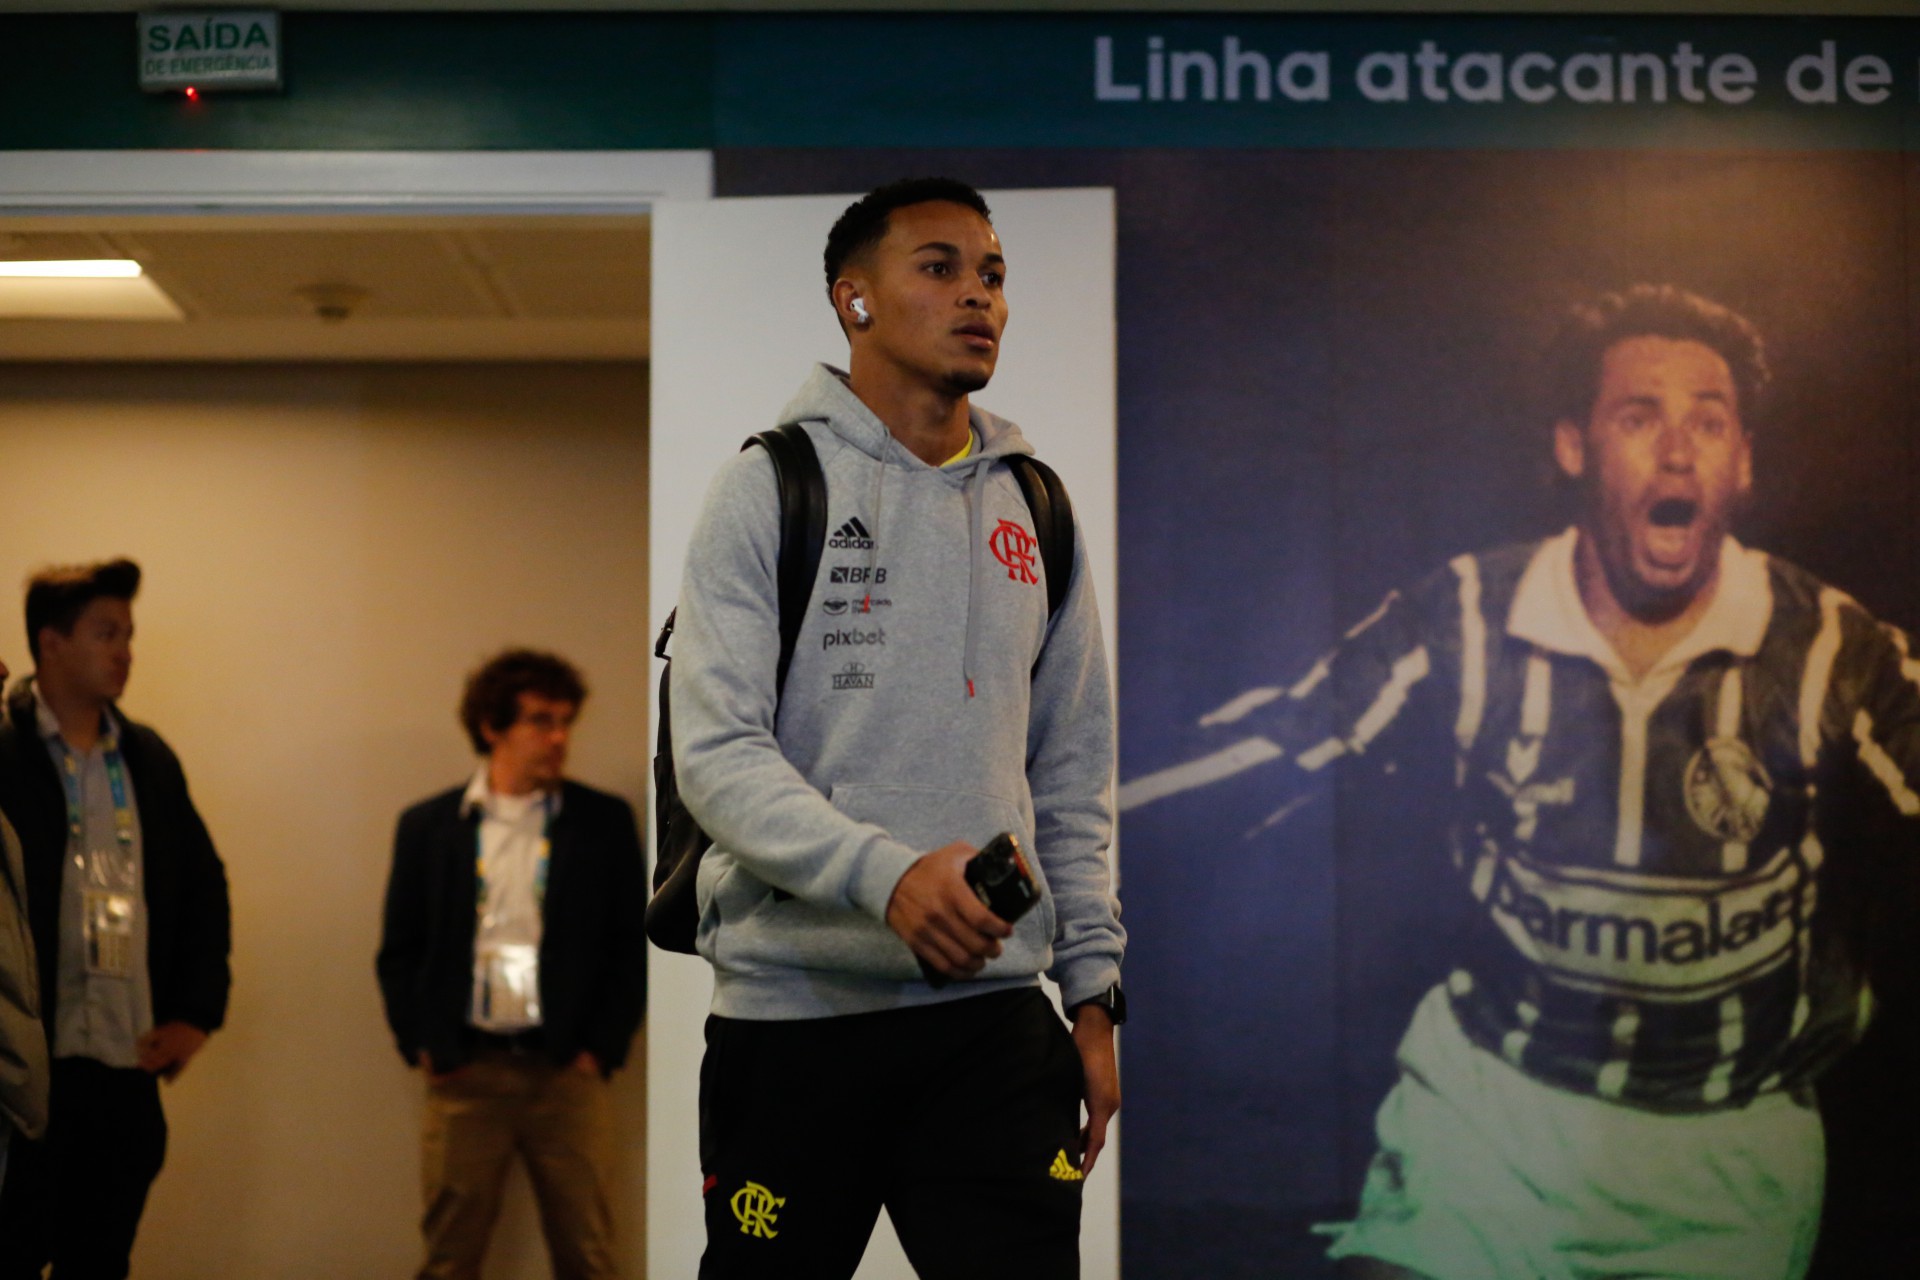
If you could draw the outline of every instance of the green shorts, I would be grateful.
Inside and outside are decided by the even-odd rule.
[[[1377,1258],[1437,1280],[1590,1280],[1659,1277],[1663,1280],[1798,1280],[1807,1270],[1818,1227],[1824,1176],[1824,1141],[1817,1113],[1784,1094],[1767,1094],[1746,1107],[1689,1116],[1647,1112],[1544,1085],[1470,1042],[1458,1024],[1444,986],[1424,998],[1398,1051],[1400,1077],[1377,1113],[1378,1151],[1369,1168],[1356,1221],[1340,1226],[1329,1256]]]

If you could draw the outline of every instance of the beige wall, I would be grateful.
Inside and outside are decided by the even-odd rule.
[[[463,779],[474,765],[452,713],[463,673],[488,651],[510,641],[558,648],[582,664],[594,689],[574,755],[575,775],[641,802],[646,770],[646,370],[637,366],[0,366],[0,651],[18,671],[28,666],[14,591],[30,567],[126,552],[146,567],[128,712],[156,724],[175,746],[226,861],[233,890],[236,982],[228,1026],[166,1095],[173,1139],[135,1258],[141,1280],[229,1277],[331,1280],[407,1275],[416,1263],[418,1079],[400,1064],[381,1016],[372,968],[393,817],[405,803]],[[644,1084],[637,1069],[617,1078],[623,1168],[619,1212],[628,1275],[641,1275]],[[546,1275],[523,1178],[518,1175],[487,1275]]]

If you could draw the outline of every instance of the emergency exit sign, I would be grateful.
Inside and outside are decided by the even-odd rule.
[[[192,89],[278,89],[281,84],[281,53],[278,12],[224,10],[201,13],[176,12],[141,14],[138,20],[140,88],[149,92]]]

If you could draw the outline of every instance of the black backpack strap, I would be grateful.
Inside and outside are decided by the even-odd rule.
[[[667,671],[663,669],[659,685],[659,717],[656,740],[656,755],[670,758],[671,747],[670,732],[671,723],[668,704],[669,690]],[[677,605],[670,613],[657,637],[653,652],[655,657],[667,661],[670,665],[669,647],[677,619]]]
[[[694,820],[680,797],[671,754],[670,659],[668,651],[678,609],[671,611],[656,642],[655,656],[668,661],[660,680],[657,748],[653,764],[656,797],[654,890],[644,914],[647,937],[665,950],[696,954],[698,919],[696,883],[699,866],[712,841]],[[827,517],[826,481],[811,441],[802,427],[791,424],[753,436],[741,448],[764,447],[774,465],[779,499],[781,537],[777,575],[780,622],[780,652],[777,668],[778,688],[783,688],[825,544]]]
[[[777,578],[780,624],[780,650],[777,668],[777,689],[782,691],[824,549],[828,517],[825,478],[815,449],[805,429],[800,424],[789,424],[753,435],[743,444],[742,450],[758,445],[767,451],[774,467],[781,506],[781,537]]]
[[[1064,485],[1052,468],[1030,455],[1014,454],[1006,458],[1034,520],[1035,533],[1047,575],[1049,617],[1057,612],[1070,585],[1075,555],[1075,532],[1072,505]]]

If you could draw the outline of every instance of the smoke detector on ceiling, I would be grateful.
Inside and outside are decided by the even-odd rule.
[[[367,290],[345,283],[323,282],[301,287],[293,292],[311,306],[316,317],[325,324],[340,324],[347,320],[370,295]]]

